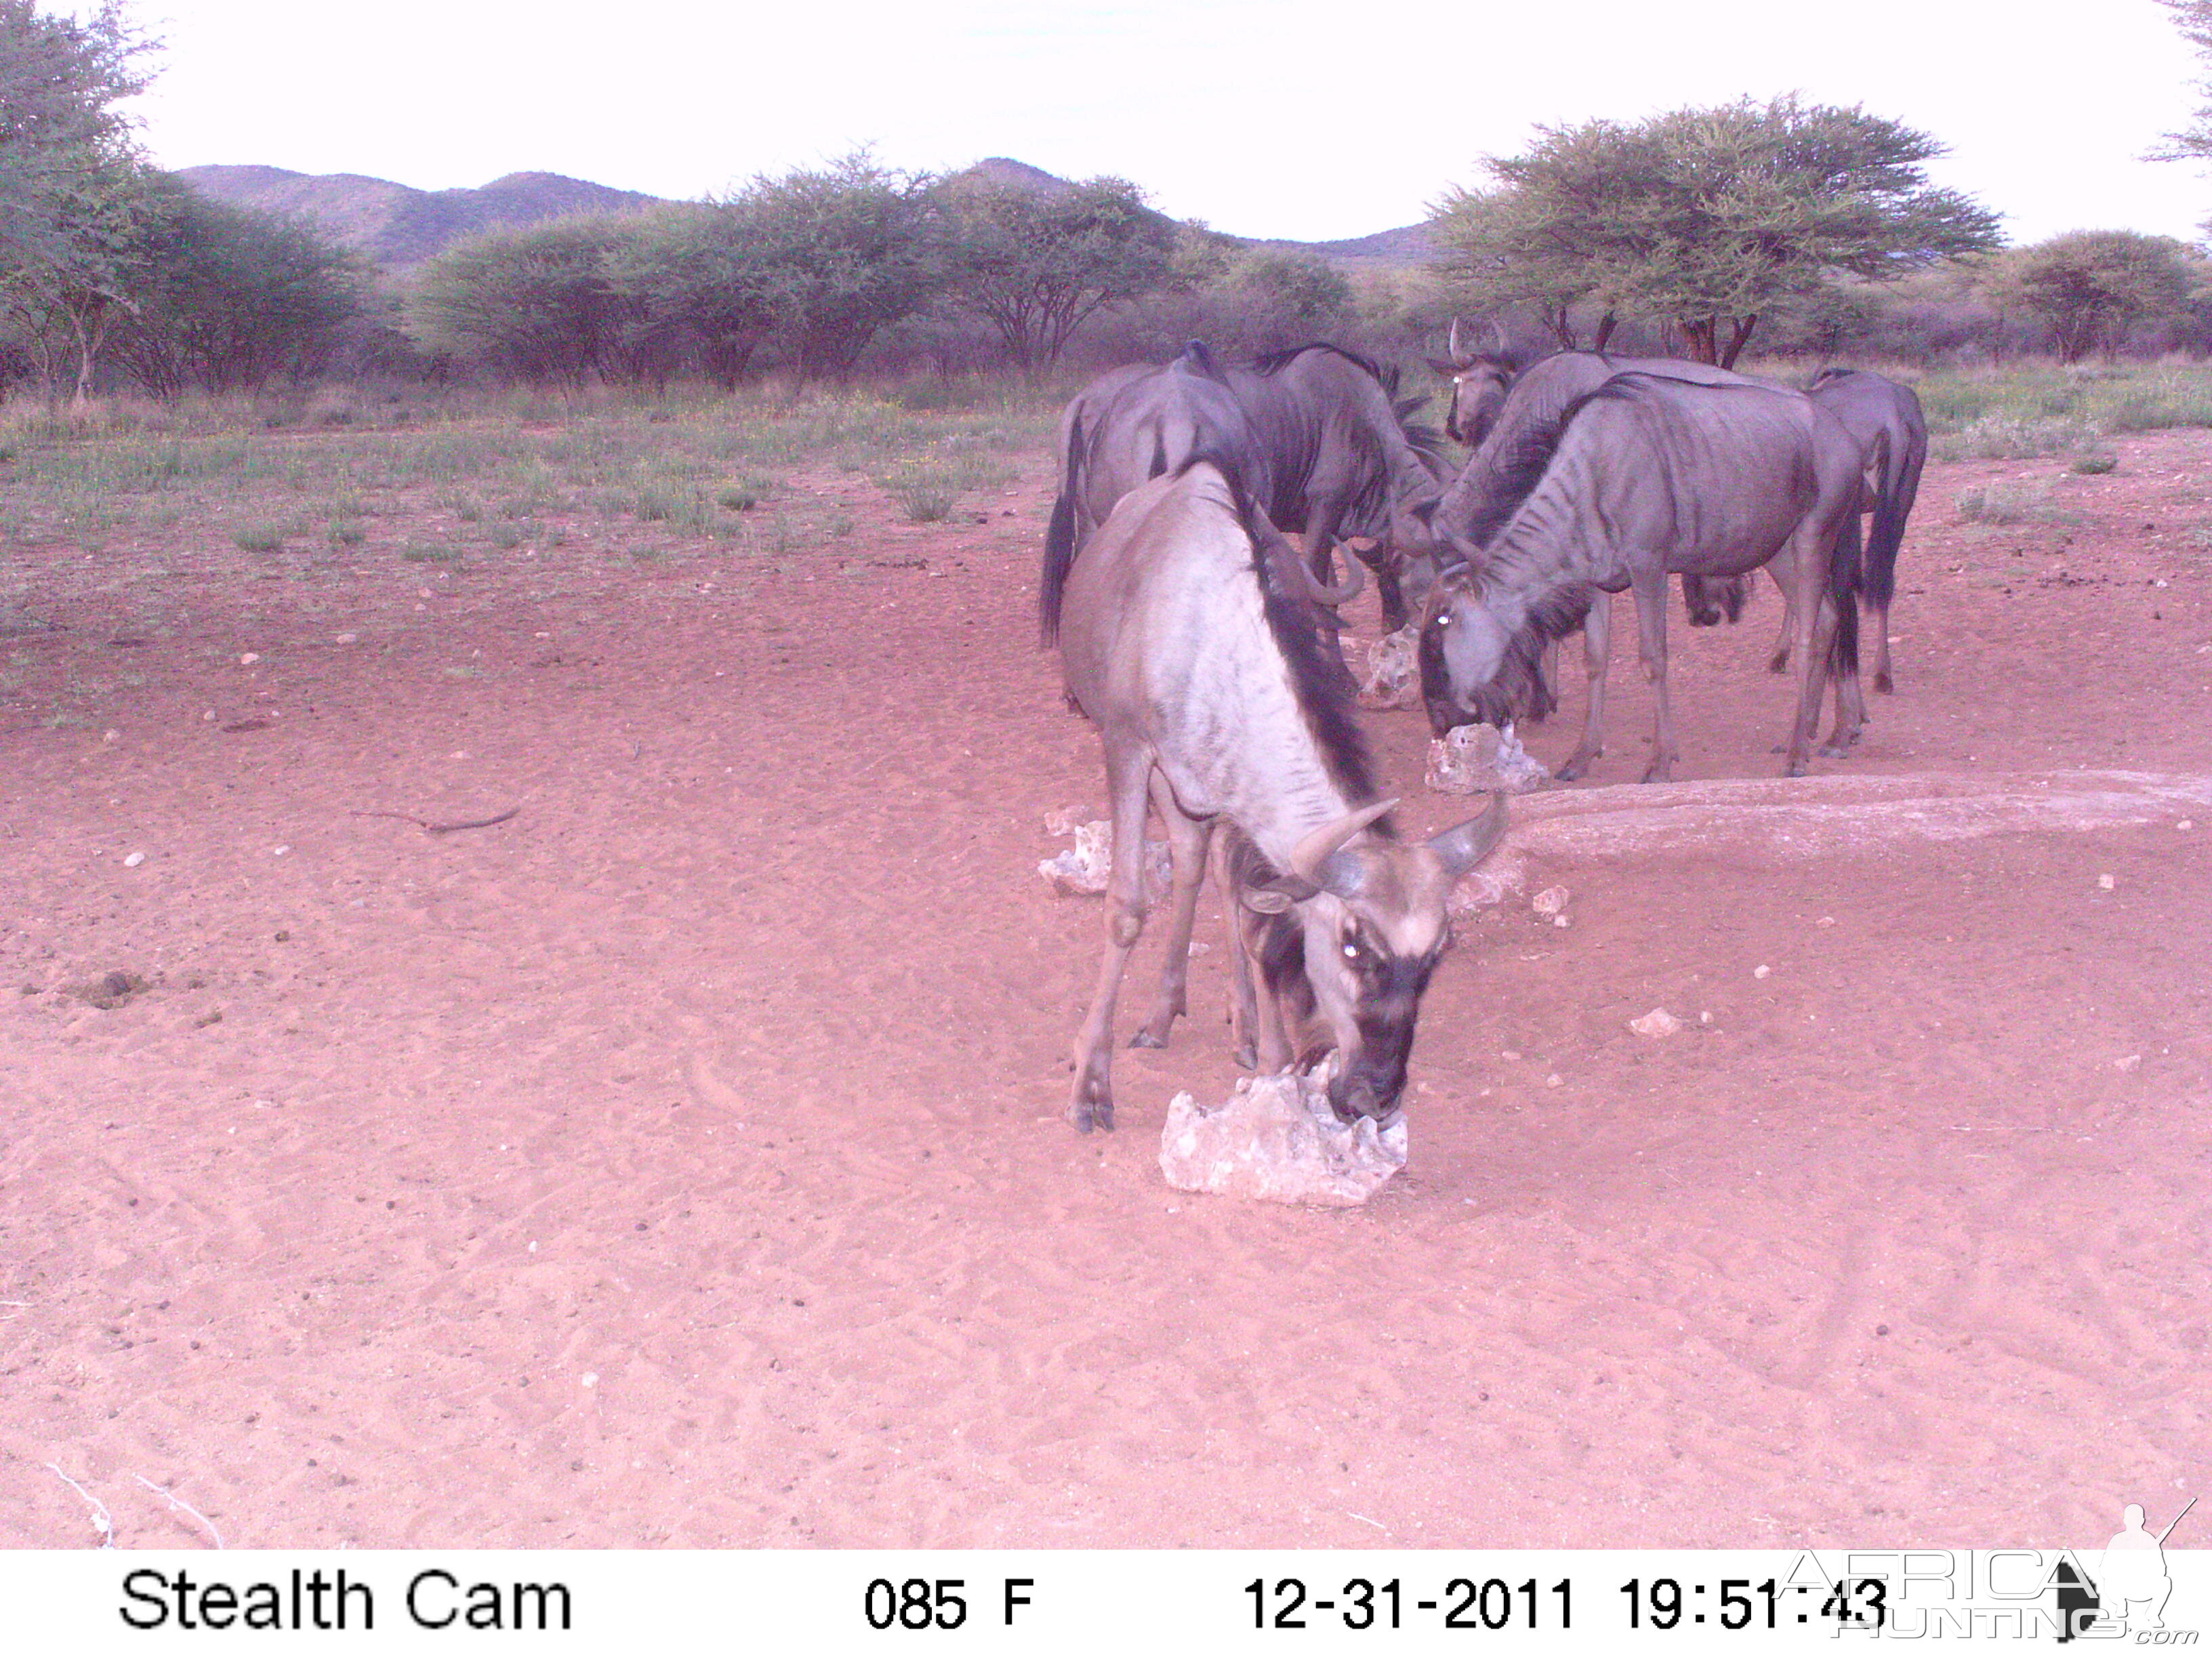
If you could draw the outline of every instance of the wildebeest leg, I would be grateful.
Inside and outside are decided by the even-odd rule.
[[[1874,688],[1877,693],[1888,694],[1893,692],[1889,634],[1889,607],[1885,604],[1877,605],[1870,603],[1865,608],[1872,617],[1875,659],[1873,677]]]
[[[1147,783],[1152,763],[1149,751],[1140,748],[1118,753],[1109,738],[1107,757],[1114,847],[1105,902],[1107,947],[1091,1006],[1073,1047],[1075,1073],[1069,1115],[1078,1130],[1114,1127],[1110,1074],[1112,1028],[1118,989],[1129,957],[1142,932],[1145,919],[1144,849]]]
[[[1586,716],[1582,738],[1577,749],[1556,775],[1563,780],[1575,780],[1585,774],[1590,762],[1602,754],[1601,737],[1604,704],[1609,662],[1609,632],[1610,594],[1595,594],[1584,622],[1583,651],[1587,685]]]
[[[1246,1070],[1256,1070],[1259,1014],[1254,990],[1255,969],[1247,935],[1255,923],[1241,902],[1231,860],[1226,856],[1218,861],[1220,896],[1224,915],[1231,937],[1232,980],[1228,1015],[1236,1065]]]
[[[1796,625],[1790,641],[1791,653],[1804,667],[1800,697],[1785,762],[1784,776],[1806,775],[1826,690],[1829,653],[1836,624],[1836,609],[1825,592],[1826,562],[1810,532],[1802,526],[1778,558],[1791,598],[1790,614]]]
[[[1163,774],[1154,769],[1152,779],[1152,798],[1167,830],[1172,854],[1173,902],[1160,987],[1150,1016],[1131,1039],[1131,1047],[1165,1048],[1175,1018],[1187,1012],[1187,985],[1189,950],[1199,895],[1203,884],[1212,826],[1211,820],[1191,818],[1182,811]]]
[[[1665,629],[1666,569],[1662,562],[1649,558],[1640,563],[1632,585],[1638,612],[1640,656],[1645,676],[1654,690],[1656,730],[1654,754],[1642,781],[1648,783],[1670,781],[1672,766],[1678,756],[1668,688]]]
[[[1522,717],[1531,725],[1542,724],[1552,711],[1559,706],[1560,642],[1555,639],[1546,641],[1539,659],[1537,695],[1531,699],[1530,705]]]
[[[1796,624],[1797,599],[1794,586],[1786,577],[1781,562],[1769,565],[1769,572],[1784,599],[1785,610],[1768,667],[1771,672],[1781,674],[1788,672],[1791,656],[1791,645]]]

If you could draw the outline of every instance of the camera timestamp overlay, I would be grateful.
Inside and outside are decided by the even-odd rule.
[[[0,1654],[143,1654],[185,1643],[195,1651],[396,1653],[472,1651],[701,1656],[806,1651],[1065,1654],[1127,1652],[1134,1642],[1171,1652],[1768,1652],[1903,1643],[2082,1644],[2078,1651],[2212,1647],[2212,1552],[2166,1549],[2159,1528],[2132,1506],[2111,1537],[2081,1547],[1732,1551],[964,1552],[28,1552],[0,1555]]]

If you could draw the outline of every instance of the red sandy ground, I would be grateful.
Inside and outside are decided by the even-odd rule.
[[[2089,836],[2007,836],[1798,866],[1662,857],[1540,872],[1574,891],[1565,932],[1511,904],[1469,924],[1430,995],[1415,1061],[1412,1167],[1364,1211],[1302,1212],[1174,1193],[1154,1165],[1167,1097],[1230,1087],[1218,922],[1202,918],[1193,1018],[1164,1053],[1121,1052],[1119,1133],[1080,1139],[1063,1122],[1066,1048],[1097,966],[1101,912],[1038,879],[1048,810],[1103,805],[1095,744],[1031,641],[1042,458],[1031,458],[1010,519],[912,529],[872,505],[851,544],[776,579],[708,557],[553,583],[522,556],[485,555],[450,576],[398,566],[346,584],[258,583],[229,546],[12,553],[3,623],[29,665],[0,739],[0,1543],[90,1544],[87,1508],[50,1462],[103,1499],[125,1546],[181,1547],[203,1534],[131,1476],[171,1487],[240,1546],[1676,1546],[2094,1541],[2129,1500],[2163,1512],[2212,1482],[2207,1260],[2212,1254],[2211,822]],[[2048,461],[1933,469],[1897,606],[1899,689],[1844,770],[1935,774],[2090,766],[2212,773],[2206,435],[2124,441],[2118,474],[2075,478]],[[1769,775],[1790,694],[1761,668],[1779,608],[1767,587],[1742,629],[1673,634],[1686,777]],[[1954,511],[1967,484],[2048,475],[2075,523],[1985,528]],[[1419,787],[1419,717],[1368,717],[1417,829],[1465,810]],[[1624,612],[1607,784],[1641,773],[1649,723]],[[41,723],[57,685],[129,668],[143,684],[80,697],[85,726]],[[366,810],[472,818],[520,805],[510,823],[441,838]],[[104,1011],[63,988],[119,969],[154,988]],[[1626,1025],[1655,1004],[1711,1025],[1656,1042]],[[1533,734],[1553,763],[1572,742],[1571,719]]]

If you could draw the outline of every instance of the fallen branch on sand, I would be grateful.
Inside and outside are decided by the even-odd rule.
[[[176,1497],[171,1491],[133,1473],[131,1478],[163,1498],[175,1510],[180,1510],[199,1522],[212,1537],[218,1551],[225,1547],[221,1534],[211,1521],[188,1503]]]
[[[519,805],[495,816],[481,819],[446,823],[438,823],[424,820],[410,814],[388,811],[353,810],[349,815],[399,819],[416,824],[429,835],[441,835],[495,826],[515,817],[520,810]]]
[[[104,1504],[76,1481],[59,1468],[58,1465],[49,1462],[46,1466],[77,1492],[93,1510],[93,1524],[102,1538],[101,1549],[114,1548],[114,1529],[112,1517]]]

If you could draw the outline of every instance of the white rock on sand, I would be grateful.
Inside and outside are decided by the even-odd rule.
[[[1685,1023],[1662,1007],[1656,1007],[1646,1014],[1627,1022],[1631,1030],[1639,1035],[1650,1037],[1662,1037],[1676,1034],[1685,1029]]]
[[[1054,833],[1073,833],[1075,846],[1039,863],[1038,871],[1060,896],[1096,896],[1104,894],[1111,868],[1113,836],[1110,822],[1097,820]],[[1155,898],[1166,895],[1172,885],[1172,857],[1164,842],[1146,841],[1146,893]]]
[[[1524,750],[1510,725],[1502,730],[1484,723],[1461,726],[1430,744],[1425,781],[1432,789],[1451,793],[1526,793],[1541,788],[1552,776],[1544,766]]]
[[[1383,710],[1413,707],[1419,701],[1419,684],[1417,651],[1419,623],[1412,623],[1375,641],[1368,648],[1368,672],[1361,685],[1361,702],[1367,707]]]
[[[1309,1078],[1291,1073],[1239,1079],[1229,1101],[1209,1108],[1182,1091],[1170,1102],[1158,1153],[1161,1170],[1170,1185],[1182,1190],[1337,1207],[1360,1206],[1406,1164],[1408,1136],[1402,1113],[1387,1129],[1364,1117],[1349,1126],[1338,1121],[1327,1097],[1327,1079],[1334,1057]]]

